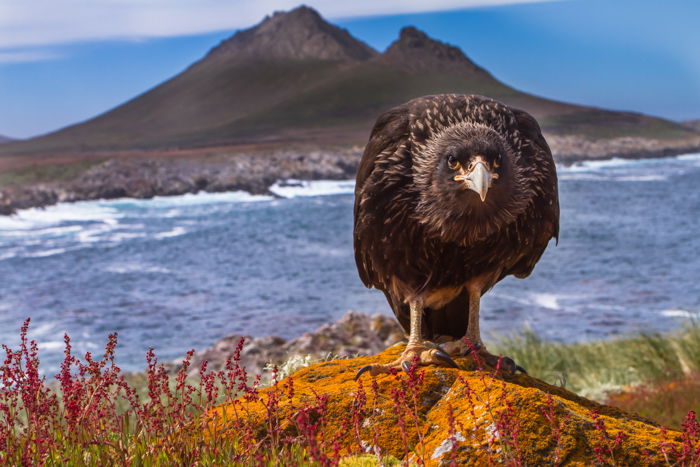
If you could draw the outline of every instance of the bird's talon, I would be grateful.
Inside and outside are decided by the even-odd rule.
[[[357,381],[363,373],[368,372],[366,371],[371,371],[373,367],[373,365],[367,365],[363,367],[356,373],[356,374],[354,378],[355,381]]]
[[[411,368],[411,364],[407,361],[403,361],[401,364],[401,366],[404,372],[408,374],[409,373]]]
[[[472,354],[481,350],[482,346],[480,343],[475,343],[477,344],[472,344],[470,345],[462,356],[467,356]]]
[[[445,362],[454,368],[459,368],[459,366],[446,352],[441,349],[435,353],[435,357],[440,360]]]

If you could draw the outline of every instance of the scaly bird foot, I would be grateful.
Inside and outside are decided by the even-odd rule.
[[[403,370],[407,374],[416,361],[418,366],[432,364],[456,368],[460,368],[449,355],[439,346],[428,341],[424,341],[419,343],[408,344],[406,348],[399,358],[388,364],[378,364],[363,366],[357,373],[354,379],[357,380],[363,373],[368,372],[373,376],[381,374],[389,373],[393,370]]]
[[[444,350],[452,356],[464,356],[476,352],[478,356],[490,367],[502,369],[507,373],[512,375],[519,371],[527,375],[527,371],[522,367],[516,364],[512,358],[504,356],[495,355],[488,352],[482,344],[478,343],[472,344],[466,339],[461,339],[443,344]]]

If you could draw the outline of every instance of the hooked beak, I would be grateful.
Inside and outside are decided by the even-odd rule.
[[[491,173],[486,162],[478,155],[466,171],[460,167],[458,175],[455,175],[454,180],[458,181],[460,180],[465,182],[467,188],[476,192],[479,196],[482,202],[484,202],[491,182],[495,175]]]

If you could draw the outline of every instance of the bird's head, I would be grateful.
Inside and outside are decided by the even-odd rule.
[[[443,160],[440,164],[440,177],[445,182],[447,190],[469,190],[476,194],[482,203],[486,201],[489,190],[494,184],[498,186],[500,177],[508,177],[508,167],[504,167],[504,154],[507,150],[500,137],[491,130],[486,130],[470,139],[460,139],[459,135],[449,134],[444,137],[437,143],[439,152],[443,153]],[[467,198],[475,196],[465,192]]]
[[[460,237],[467,234],[459,231],[469,226],[471,230],[467,236],[471,239],[481,237],[513,219],[515,214],[522,211],[527,202],[523,195],[521,170],[518,157],[506,140],[494,129],[481,125],[465,123],[449,127],[426,142],[421,153],[414,157],[414,179],[420,193],[418,212],[422,222],[440,231],[440,235]]]

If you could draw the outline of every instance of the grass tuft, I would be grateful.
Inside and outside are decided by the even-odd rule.
[[[511,357],[527,369],[529,373],[551,384],[558,384],[586,397],[602,401],[609,393],[618,392],[641,384],[666,382],[685,378],[690,374],[700,372],[700,325],[692,321],[679,332],[666,334],[643,334],[638,336],[604,341],[596,341],[566,344],[545,341],[532,331],[526,331],[521,335],[501,338],[496,345],[497,352]]]

